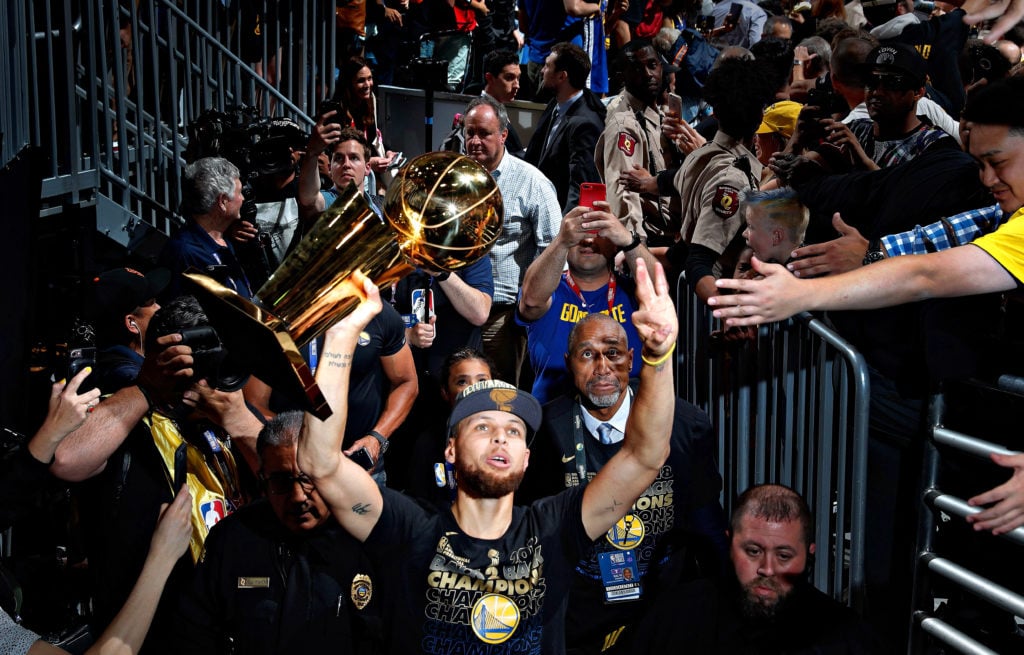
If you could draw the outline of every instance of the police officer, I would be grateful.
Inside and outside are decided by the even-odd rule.
[[[650,246],[671,244],[678,232],[678,222],[673,220],[668,198],[626,190],[617,184],[620,175],[638,165],[654,175],[674,164],[674,146],[661,134],[662,115],[657,103],[663,84],[663,64],[657,52],[648,40],[634,39],[621,49],[619,64],[625,89],[609,105],[605,121],[605,128],[598,140],[595,151],[597,169],[608,187],[607,196],[611,211]]]
[[[763,108],[771,99],[774,91],[759,63],[753,60],[730,58],[721,61],[709,76],[704,90],[705,96],[714,108],[719,127],[714,139],[692,153],[685,161],[675,178],[675,185],[682,198],[681,246],[675,249],[692,287],[703,302],[716,293],[714,281],[717,277],[730,276],[744,244],[742,236],[744,222],[739,200],[743,191],[757,188],[763,168],[753,151],[754,134],[762,122]]]

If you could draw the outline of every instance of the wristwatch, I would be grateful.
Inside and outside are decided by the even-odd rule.
[[[624,246],[620,246],[617,248],[618,252],[624,253],[632,250],[638,247],[642,242],[641,237],[635,232],[631,232],[633,239],[628,245]]]
[[[379,450],[378,461],[386,453],[389,447],[389,441],[385,437],[375,430],[371,430],[367,432],[367,436],[371,436],[377,440],[379,444],[380,452]]]
[[[862,263],[864,266],[881,261],[887,257],[887,255],[881,244],[880,239],[872,239],[869,243],[868,248]]]

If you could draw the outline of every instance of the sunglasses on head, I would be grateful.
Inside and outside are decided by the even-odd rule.
[[[913,79],[906,75],[901,73],[877,72],[873,72],[868,75],[865,86],[870,89],[884,88],[888,90],[897,91],[906,91],[915,89],[919,86]]]

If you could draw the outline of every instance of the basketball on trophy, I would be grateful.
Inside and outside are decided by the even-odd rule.
[[[466,156],[446,150],[418,156],[402,167],[389,187],[383,207],[385,217],[395,232],[400,250],[407,260],[426,269],[452,272],[474,263],[487,253],[501,233],[504,212],[500,192],[494,179],[483,166]]]

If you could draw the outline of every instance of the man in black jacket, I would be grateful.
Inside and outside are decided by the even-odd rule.
[[[633,505],[628,514],[595,543],[578,564],[571,583],[566,628],[566,646],[570,653],[596,653],[625,648],[633,639],[633,627],[669,589],[702,575],[716,576],[725,552],[725,521],[718,498],[722,484],[715,460],[716,441],[705,413],[678,397],[674,408],[669,455],[654,481]],[[543,423],[531,447],[531,461],[518,500],[529,501],[570,488],[585,486],[621,448],[625,437],[625,421],[635,397],[635,388],[628,383],[634,354],[622,326],[611,316],[594,312],[581,319],[570,332],[565,360],[575,387],[572,394],[559,396],[544,406]]]
[[[334,521],[309,478],[299,471],[296,462],[296,445],[304,414],[296,411],[279,414],[261,431],[257,446],[261,462],[261,477],[267,498],[246,506],[225,519],[212,531],[188,592],[180,598],[177,652],[210,653],[369,652],[375,606],[373,602],[373,577],[360,545]]]
[[[541,170],[554,184],[564,214],[579,204],[579,187],[582,182],[601,182],[594,159],[594,152],[597,140],[604,128],[605,106],[586,86],[591,67],[589,56],[582,48],[571,43],[559,43],[552,47],[541,71],[543,88],[554,93],[554,98],[548,105],[541,118],[536,131],[528,144],[525,159]]]

